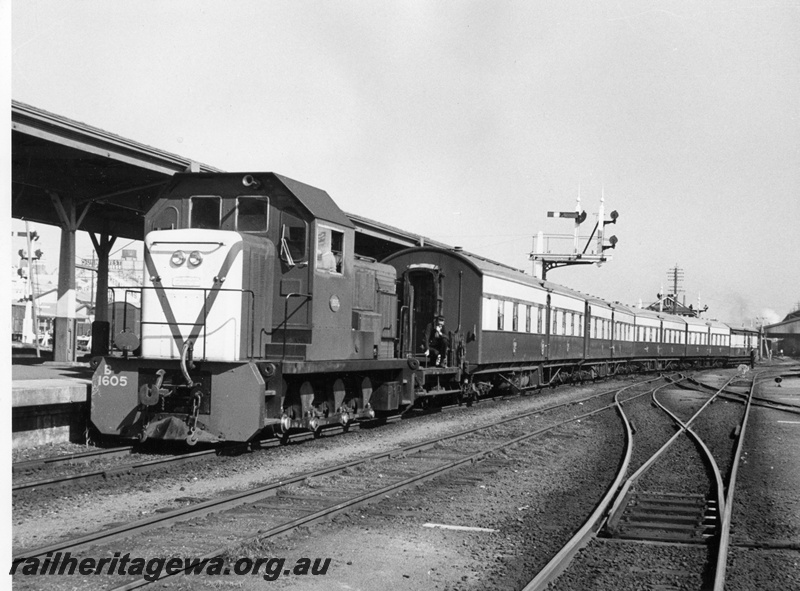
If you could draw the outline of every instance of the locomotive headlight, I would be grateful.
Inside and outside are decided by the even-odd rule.
[[[199,251],[192,251],[189,255],[188,261],[190,266],[196,267],[200,265],[203,261],[203,257]]]
[[[176,266],[180,266],[186,261],[186,256],[184,252],[180,250],[173,252],[171,259],[171,263]]]

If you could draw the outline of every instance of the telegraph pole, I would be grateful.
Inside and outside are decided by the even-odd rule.
[[[672,293],[673,297],[672,306],[672,312],[674,315],[677,311],[677,300],[679,291],[682,291],[682,284],[684,273],[682,269],[680,269],[676,263],[674,268],[669,269],[667,279],[672,282],[673,288]]]

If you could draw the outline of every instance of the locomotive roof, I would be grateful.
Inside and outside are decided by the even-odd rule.
[[[306,184],[276,173],[268,172],[246,172],[223,173],[176,173],[170,186],[174,186],[193,178],[207,179],[211,178],[230,177],[243,178],[246,174],[256,178],[273,177],[289,191],[310,213],[313,217],[349,228],[355,227],[351,221],[337,205],[326,191]]]
[[[354,228],[355,226],[336,204],[326,191],[303,183],[276,173],[271,173],[293,193],[312,214],[316,218],[335,223],[348,228]]]

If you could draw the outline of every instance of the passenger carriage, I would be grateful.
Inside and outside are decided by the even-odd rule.
[[[709,328],[709,356],[714,364],[719,365],[725,362],[730,355],[730,328],[724,323],[714,320],[709,320],[707,324]]]
[[[611,306],[613,311],[613,338],[612,355],[615,360],[627,360],[633,357],[634,353],[634,332],[636,316],[633,310],[623,305],[618,302],[614,302]]]
[[[671,363],[678,363],[685,355],[685,344],[686,322],[682,317],[670,315],[665,313],[659,313],[658,315],[661,321],[661,329],[659,353],[664,363],[665,368]]]
[[[750,356],[750,351],[758,349],[758,331],[742,326],[729,326],[730,330],[730,356],[742,362],[749,362]]]
[[[587,360],[610,359],[615,356],[613,328],[614,309],[609,303],[594,296],[585,296],[587,312],[586,316],[587,320],[587,352],[586,356]]]
[[[642,309],[636,309],[635,314],[634,337],[634,357],[638,363],[650,369],[658,369],[660,366],[660,346],[661,320],[656,312]]]

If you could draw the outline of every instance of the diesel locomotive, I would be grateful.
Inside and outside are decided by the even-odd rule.
[[[142,286],[112,290],[116,298],[135,292],[141,302],[140,319],[114,337],[119,353],[96,360],[90,403],[92,424],[105,436],[197,442],[247,441],[271,432],[282,437],[296,429],[319,433],[322,428],[399,412],[443,398],[469,402],[497,387],[522,391],[571,380],[690,365],[717,365],[747,361],[756,333],[720,323],[639,310],[591,297],[460,250],[421,246],[398,251],[379,261],[356,252],[355,226],[324,191],[274,173],[177,173],[145,217],[145,268]],[[446,318],[446,347],[436,361],[427,352],[430,326],[438,316]]]

